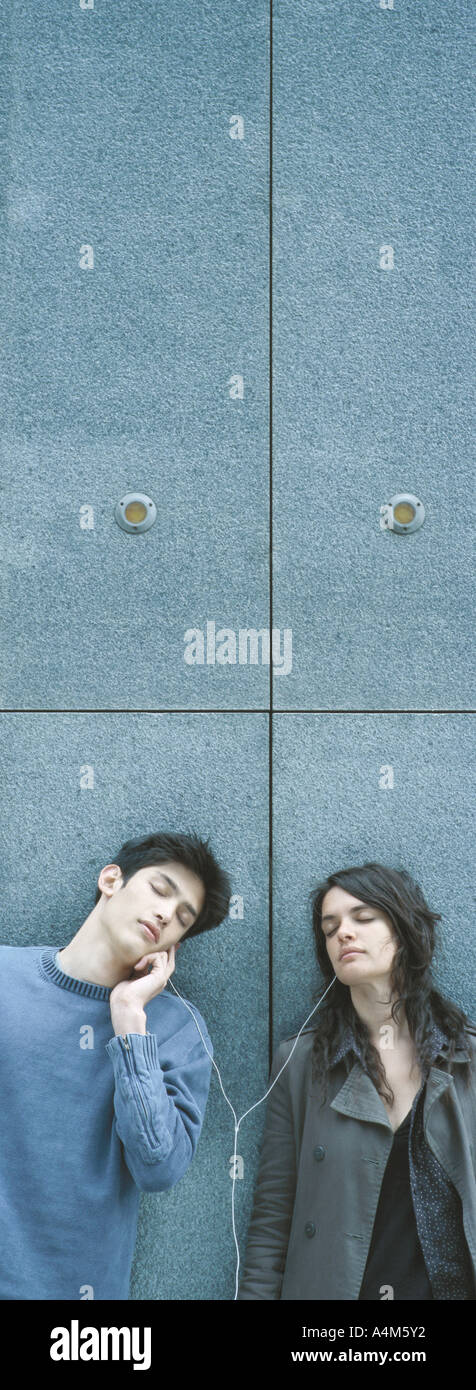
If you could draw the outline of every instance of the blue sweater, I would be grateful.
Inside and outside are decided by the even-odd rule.
[[[193,1019],[181,1000],[165,990],[147,1004],[147,1033],[114,1037],[109,1004],[111,988],[78,980],[62,971],[54,960],[59,946],[1,947],[0,1071],[1,1075],[2,1137],[0,1148],[0,1300],[127,1300],[136,1234],[140,1191],[157,1192],[172,1188],[186,1172],[197,1147],[210,1084],[211,1064]],[[203,1018],[193,1005],[210,1054],[213,1050]]]

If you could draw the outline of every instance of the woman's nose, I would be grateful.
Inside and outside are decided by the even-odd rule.
[[[350,922],[347,923],[343,922],[340,926],[337,933],[337,937],[342,939],[355,938],[355,929],[354,925]]]

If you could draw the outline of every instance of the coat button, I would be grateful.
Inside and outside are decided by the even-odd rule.
[[[305,1226],[305,1232],[306,1236],[310,1238],[314,1236],[316,1232],[316,1228],[314,1222],[307,1222]]]
[[[321,1161],[325,1155],[325,1148],[320,1145],[315,1147],[313,1153],[314,1153],[314,1157],[317,1161]]]

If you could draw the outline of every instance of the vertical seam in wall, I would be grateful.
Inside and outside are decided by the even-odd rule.
[[[270,652],[269,721],[268,735],[269,753],[269,861],[268,880],[269,914],[269,1068],[271,1068],[273,1049],[273,805],[272,801],[273,785],[273,670],[272,647],[273,621],[273,525],[272,418],[273,394],[272,365],[272,292],[273,288],[272,269],[273,228],[272,217],[272,107],[273,85],[273,0],[270,1],[269,54],[269,618]]]

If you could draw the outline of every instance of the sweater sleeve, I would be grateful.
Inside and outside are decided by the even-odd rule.
[[[194,1039],[186,1025],[164,1044],[162,1060],[159,1060],[159,1045],[155,1033],[116,1035],[104,1046],[114,1068],[114,1120],[117,1132],[123,1146],[125,1161],[136,1184],[143,1191],[161,1191],[173,1187],[184,1175],[194,1155],[203,1122],[211,1076],[211,1063],[200,1038]],[[208,1034],[204,1031],[209,1051],[214,1052]]]
[[[296,1184],[296,1147],[287,1076],[285,1070],[268,1096],[264,1134],[260,1157],[260,1163],[247,1242],[245,1262],[238,1294],[238,1300],[279,1300],[280,1296],[293,1212]],[[287,1044],[280,1044],[275,1053],[268,1085],[274,1080],[284,1063],[289,1050]]]

